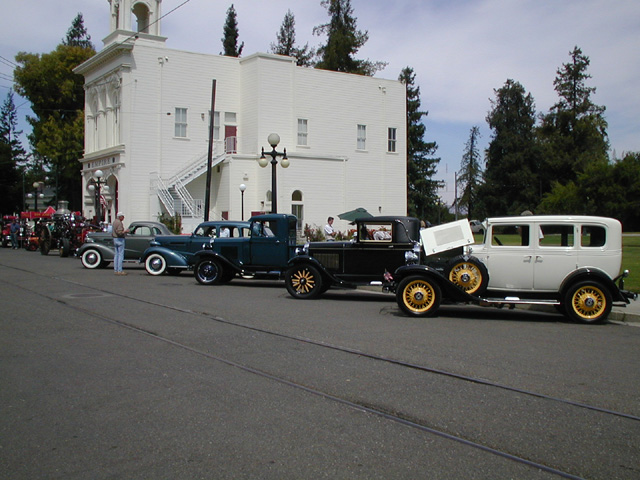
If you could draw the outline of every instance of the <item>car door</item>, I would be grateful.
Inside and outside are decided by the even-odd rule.
[[[155,237],[155,233],[152,227],[148,225],[138,225],[132,224],[129,229],[130,230],[126,237],[125,246],[125,259],[139,259],[143,252],[149,247],[151,240]]]
[[[487,248],[485,261],[489,274],[489,283],[488,288],[493,290],[516,291],[529,291],[533,289],[534,279],[534,250],[531,239],[531,227],[527,222],[505,224],[495,224],[490,226],[488,231],[491,241]]]
[[[533,240],[538,244],[534,256],[534,290],[544,292],[557,292],[562,282],[566,276],[577,268],[577,250],[575,226],[571,224],[542,223],[533,226],[535,234]]]
[[[289,249],[287,232],[278,232],[279,227],[286,230],[286,224],[281,224],[276,221],[255,221],[251,223],[250,260],[250,264],[256,266],[272,266],[282,268],[287,264],[289,257]]]

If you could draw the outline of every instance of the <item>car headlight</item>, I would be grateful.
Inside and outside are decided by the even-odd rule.
[[[407,265],[411,265],[418,264],[420,259],[420,245],[416,243],[414,246],[413,250],[405,252],[405,264]]]

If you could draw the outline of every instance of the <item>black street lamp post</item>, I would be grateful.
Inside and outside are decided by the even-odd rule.
[[[244,221],[244,193],[246,189],[247,188],[245,184],[241,184],[239,187],[239,189],[241,192],[241,209],[242,214],[241,216],[241,220]]]
[[[289,164],[285,148],[282,153],[276,151],[276,148],[280,141],[279,135],[273,133],[268,136],[268,142],[272,148],[273,151],[266,153],[272,157],[270,162],[266,159],[264,149],[263,147],[261,155],[258,164],[264,168],[271,162],[272,168],[272,187],[271,191],[272,209],[272,213],[277,213],[277,173],[276,169],[278,156],[282,156],[281,165],[283,168],[287,168]]]
[[[108,192],[108,188],[105,184],[107,182],[101,180],[104,175],[103,170],[97,170],[93,173],[96,179],[91,183],[87,187],[89,191],[94,193],[94,202],[97,221],[98,223],[102,221],[101,200],[101,186],[104,193]]]
[[[34,211],[38,213],[38,198],[44,199],[44,182],[40,181],[37,181],[33,183],[34,190],[35,189],[33,194],[30,193],[26,196],[29,198],[34,198]]]

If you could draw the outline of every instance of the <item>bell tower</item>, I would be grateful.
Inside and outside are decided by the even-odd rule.
[[[108,0],[110,7],[110,33],[106,40],[110,38],[115,37],[114,33],[121,34],[127,34],[136,33],[153,37],[159,37],[161,34],[160,22],[161,14],[161,6],[162,0]]]

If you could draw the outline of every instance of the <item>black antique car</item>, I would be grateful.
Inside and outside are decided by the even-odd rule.
[[[172,235],[167,226],[159,222],[143,221],[137,221],[130,224],[129,231],[126,238],[124,260],[139,262],[143,253],[149,246],[151,241],[158,235]],[[100,232],[98,233],[90,233],[85,237],[85,242],[78,250],[77,255],[81,260],[84,267],[89,269],[102,268],[106,267],[109,262],[113,261],[115,254],[113,243],[113,238],[111,232]]]
[[[398,267],[419,262],[421,257],[420,236],[420,221],[416,217],[380,216],[357,219],[354,239],[346,242],[331,241],[307,243],[289,263],[290,267],[285,274],[285,281],[288,292],[295,298],[315,298],[333,286],[351,288],[361,285],[383,285],[385,272],[394,272]]]

